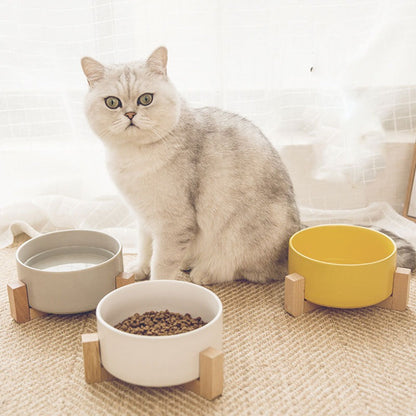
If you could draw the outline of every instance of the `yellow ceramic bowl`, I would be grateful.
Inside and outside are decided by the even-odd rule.
[[[347,225],[322,225],[301,230],[292,236],[289,243],[289,273],[297,273],[305,277],[305,299],[316,304],[329,307],[344,308],[357,308],[377,304],[390,296],[392,292],[393,278],[396,266],[396,246],[392,239],[380,232],[362,227]]]

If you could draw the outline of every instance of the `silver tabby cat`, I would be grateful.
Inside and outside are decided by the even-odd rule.
[[[91,58],[82,58],[82,67],[90,86],[86,99],[86,114],[92,128],[106,145],[108,170],[127,202],[137,214],[139,225],[139,256],[131,271],[135,272],[137,279],[174,279],[180,270],[189,270],[192,282],[203,284],[245,279],[256,282],[264,282],[285,276],[287,262],[288,241],[291,235],[300,229],[299,215],[290,178],[277,152],[258,128],[242,117],[213,108],[193,109],[182,99],[167,76],[167,50],[160,46],[146,61],[107,67]]]

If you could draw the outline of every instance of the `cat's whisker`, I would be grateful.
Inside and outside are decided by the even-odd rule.
[[[117,128],[123,126],[123,128],[126,124],[126,121],[122,119],[117,119],[112,122],[112,127],[113,127]]]
[[[101,137],[109,137],[111,135],[111,131],[106,127],[103,128],[98,131],[98,135]]]
[[[136,122],[138,126],[143,129],[151,129],[154,125],[155,127],[155,122],[148,117],[143,115],[141,115]]]
[[[154,122],[153,125],[150,130],[162,139],[172,134],[172,130],[169,130],[156,125]]]
[[[163,132],[159,132],[158,129],[154,128],[151,131],[162,141],[166,142],[170,133],[170,132],[163,134]]]
[[[171,130],[170,129],[162,128],[163,127],[157,125],[156,121],[151,119],[148,117],[144,115],[140,115],[139,119],[136,122],[137,126],[142,130],[146,130],[154,134],[161,140],[166,140],[166,137],[170,134]]]

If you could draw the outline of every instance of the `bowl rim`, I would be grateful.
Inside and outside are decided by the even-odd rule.
[[[303,258],[311,261],[317,263],[335,266],[340,267],[354,267],[361,266],[372,265],[384,262],[396,255],[397,251],[397,247],[393,239],[385,234],[377,230],[368,227],[349,224],[335,223],[337,224],[324,224],[313,226],[308,227],[298,231],[291,236],[289,240],[289,249],[293,250],[297,254]],[[328,262],[321,260],[316,259],[306,255],[297,250],[293,245],[293,239],[298,235],[302,233],[306,232],[311,229],[322,228],[329,228],[331,227],[353,228],[362,229],[380,235],[385,238],[389,240],[393,245],[393,249],[391,253],[383,258],[372,262],[360,263],[345,263],[347,264],[340,263]]]
[[[106,265],[120,255],[122,251],[122,246],[120,241],[115,237],[107,233],[101,231],[89,229],[68,229],[66,230],[60,230],[44,233],[31,238],[19,247],[16,252],[16,260],[22,267],[38,272],[49,274],[66,274],[77,273],[77,274],[96,269]],[[77,270],[70,270],[56,271],[39,269],[34,267],[29,266],[22,261],[20,257],[20,253],[27,245],[34,244],[34,240],[35,241],[42,238],[46,238],[53,234],[76,233],[85,233],[83,232],[99,234],[108,237],[114,240],[117,244],[117,251],[108,259],[102,262],[92,266],[83,269]],[[41,252],[37,253],[40,254]]]
[[[192,336],[197,333],[208,329],[208,327],[212,326],[222,317],[223,311],[223,306],[221,301],[218,296],[212,291],[200,285],[191,282],[168,279],[160,279],[158,280],[149,280],[136,282],[129,285],[126,285],[114,290],[103,297],[98,304],[96,310],[96,318],[99,323],[112,332],[117,335],[125,336],[132,339],[139,339],[146,340],[150,342],[166,339],[184,338],[182,337]],[[218,310],[213,319],[212,319],[203,326],[193,330],[182,333],[171,335],[145,335],[133,334],[117,329],[111,325],[102,317],[101,310],[103,303],[106,302],[108,297],[114,296],[115,293],[125,290],[131,290],[131,287],[139,285],[148,285],[151,284],[168,284],[191,285],[197,287],[213,296],[218,306]]]

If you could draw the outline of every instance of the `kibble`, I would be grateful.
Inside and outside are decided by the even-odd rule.
[[[168,309],[164,311],[151,311],[141,314],[137,313],[127,318],[115,326],[116,329],[133,334],[152,336],[173,335],[188,332],[204,326],[206,324],[200,317],[194,318],[188,313],[184,314],[170,312]]]

